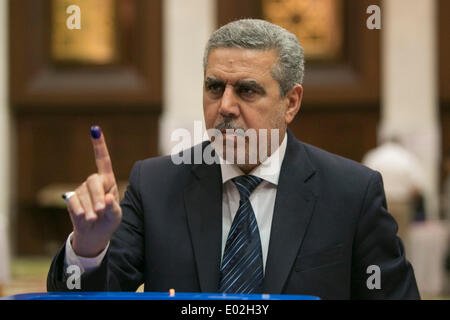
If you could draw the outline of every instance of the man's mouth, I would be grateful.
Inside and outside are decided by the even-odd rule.
[[[221,132],[223,136],[232,137],[245,136],[245,131],[241,129],[221,129],[220,132]]]

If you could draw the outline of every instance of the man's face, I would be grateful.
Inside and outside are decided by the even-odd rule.
[[[276,63],[277,55],[275,51],[269,51],[234,48],[220,48],[211,50],[204,79],[203,98],[204,115],[207,129],[240,128],[246,131],[251,128],[256,130],[267,129],[269,140],[271,129],[279,129],[279,142],[283,140],[287,124],[292,120],[290,109],[292,102],[288,95],[281,99],[278,82],[272,76],[271,72]],[[224,141],[231,138],[224,134]]]
[[[203,103],[205,119],[207,128],[213,128],[225,120],[229,120],[246,130],[250,128],[258,129],[263,128],[267,129],[274,128],[282,129],[284,122],[282,115],[282,102],[280,98],[278,82],[272,77],[271,72],[275,62],[276,52],[231,48],[220,48],[212,50],[209,56],[204,82]]]

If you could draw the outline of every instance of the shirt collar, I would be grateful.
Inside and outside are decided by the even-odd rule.
[[[285,154],[287,143],[287,132],[284,138],[278,149],[269,157],[262,163],[251,171],[249,174],[258,177],[275,185],[278,185],[278,183],[281,167]],[[235,164],[228,163],[220,157],[220,164],[222,176],[222,180],[223,184],[232,179],[238,176],[246,174]]]

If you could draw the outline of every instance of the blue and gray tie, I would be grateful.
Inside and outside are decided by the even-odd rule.
[[[263,278],[264,277],[262,251],[259,231],[256,218],[249,199],[249,196],[263,179],[250,175],[238,176],[232,180],[236,185],[240,195],[240,201],[238,209],[229,232],[223,256],[221,268],[221,278],[218,291],[226,293],[256,293],[261,291]]]

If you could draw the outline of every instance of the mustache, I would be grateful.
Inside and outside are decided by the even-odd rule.
[[[215,130],[216,129],[220,131],[228,129],[239,130],[241,130],[245,132],[245,129],[242,127],[238,125],[231,120],[226,120],[226,119],[224,120],[215,126]]]

